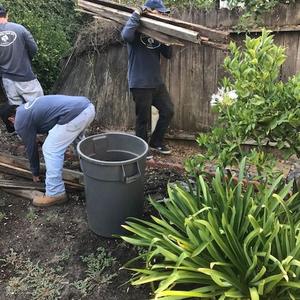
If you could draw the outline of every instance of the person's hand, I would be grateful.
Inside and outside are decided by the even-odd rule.
[[[143,6],[140,6],[136,8],[135,11],[137,13],[140,15],[141,15],[145,12],[147,11],[147,7]]]
[[[37,183],[41,182],[41,180],[39,176],[32,176],[33,182]]]

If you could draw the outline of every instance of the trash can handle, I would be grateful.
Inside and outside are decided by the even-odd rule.
[[[126,171],[125,170],[124,165],[122,165],[123,177],[126,184],[128,184],[133,182],[137,180],[141,175],[141,174],[138,162],[135,162],[137,166],[137,173],[135,175],[129,176],[126,175]]]

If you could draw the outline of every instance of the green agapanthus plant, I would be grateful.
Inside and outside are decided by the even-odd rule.
[[[286,58],[283,48],[275,45],[271,34],[267,31],[263,31],[260,37],[253,39],[247,36],[244,48],[240,48],[234,43],[229,44],[230,54],[223,63],[228,75],[224,78],[218,91],[212,98],[213,109],[218,113],[217,120],[211,132],[199,135],[197,142],[206,150],[205,159],[215,159],[222,165],[235,164],[244,156],[255,156],[242,146],[250,142],[256,146],[255,150],[258,154],[265,151],[265,146],[270,144],[284,153],[286,157],[295,154],[300,156],[300,137],[299,133],[300,119],[300,75],[296,75],[285,82],[280,81],[280,69]]]
[[[245,158],[240,165],[239,179],[226,177],[221,167],[212,179],[205,176],[199,176],[189,190],[179,185],[168,185],[169,199],[163,204],[150,200],[160,216],[153,216],[151,221],[133,219],[123,226],[134,235],[122,237],[126,242],[146,249],[147,251],[131,261],[127,265],[134,273],[132,285],[152,284],[155,299],[173,300],[178,299],[269,299],[300,299],[300,251],[299,196],[290,194],[292,183],[285,185],[279,176],[270,186],[264,185],[257,187],[244,179]]]

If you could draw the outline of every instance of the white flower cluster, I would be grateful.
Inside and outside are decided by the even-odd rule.
[[[211,102],[210,101],[211,106],[216,106],[214,105],[220,104],[225,106],[229,106],[231,105],[237,100],[238,96],[235,90],[229,90],[222,87],[223,88],[218,88],[218,92],[217,93],[212,95]]]

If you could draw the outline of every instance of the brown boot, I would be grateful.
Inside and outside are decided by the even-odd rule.
[[[48,196],[44,194],[40,196],[37,196],[33,197],[33,205],[36,206],[41,207],[45,207],[63,203],[67,201],[67,197],[66,193],[61,194],[56,196]]]

